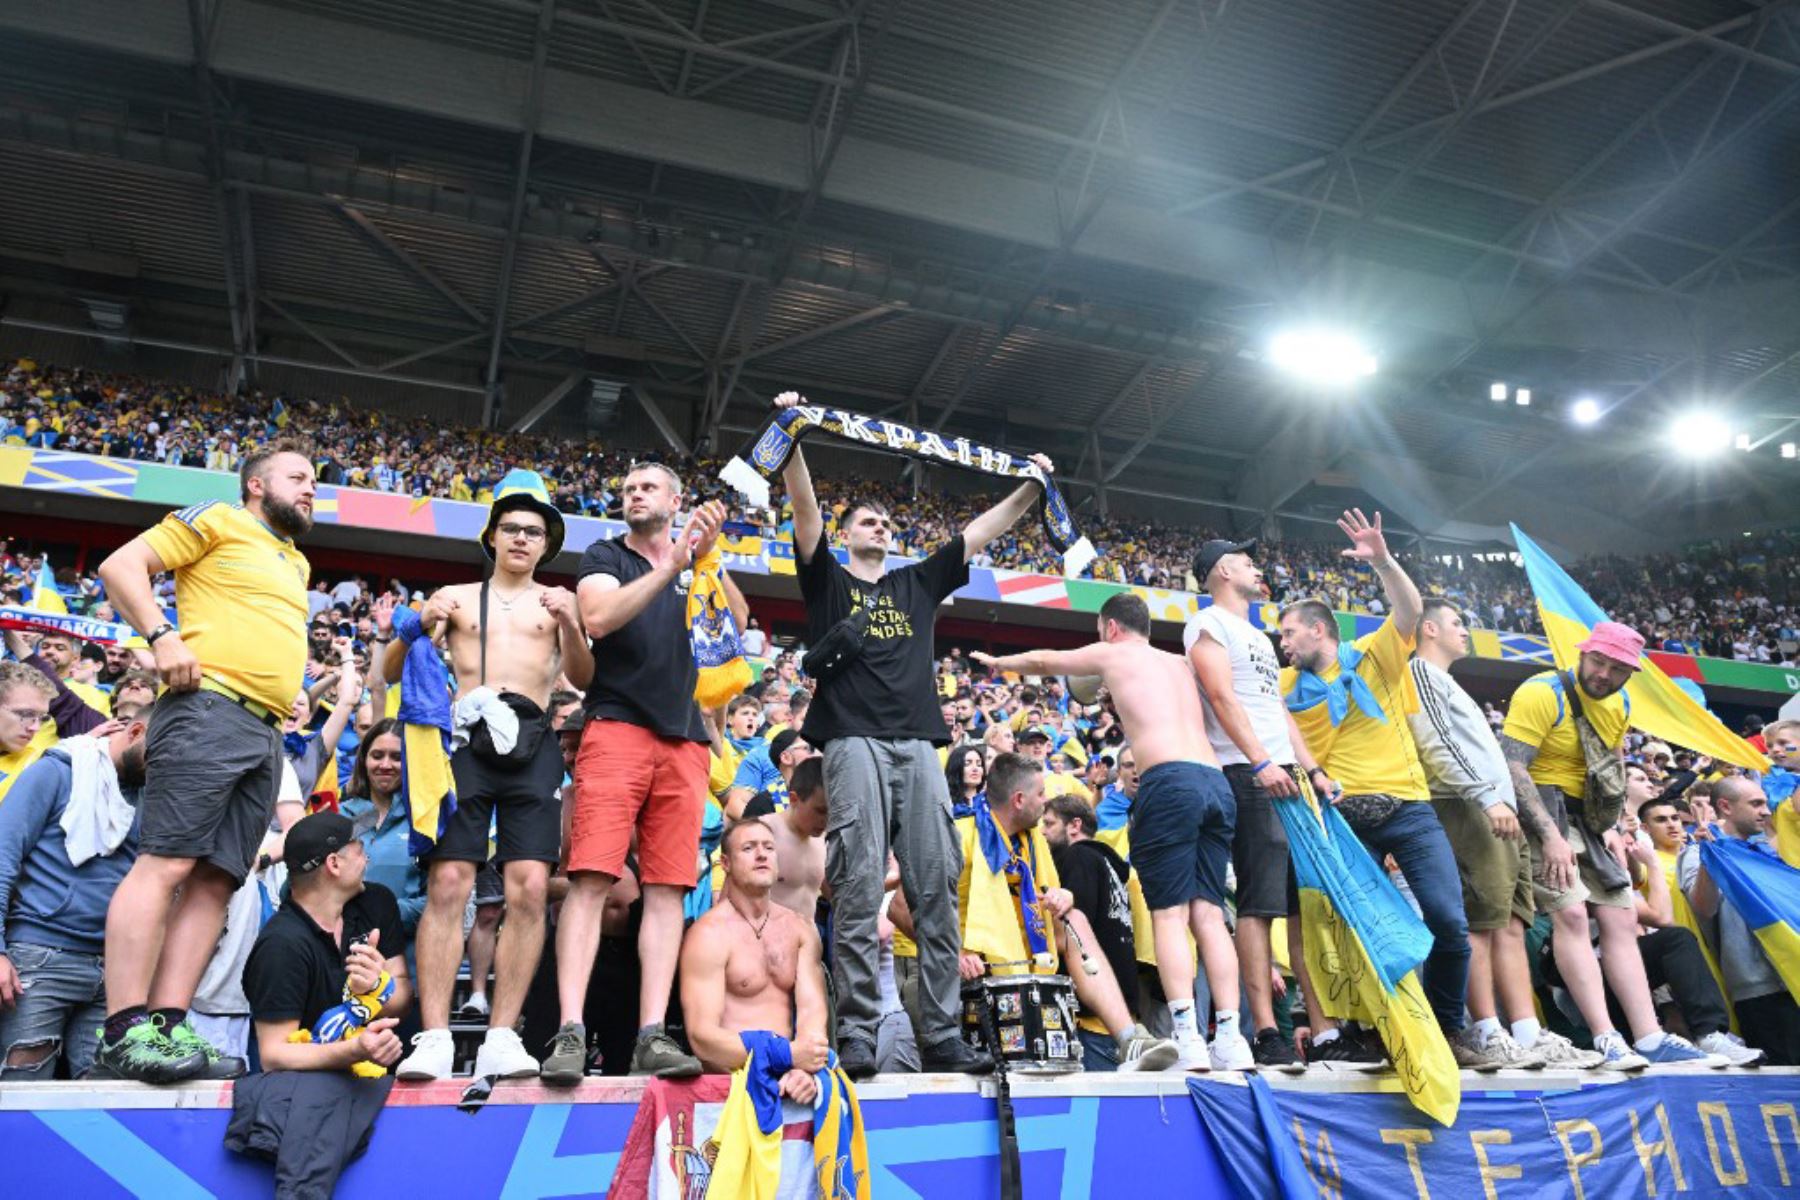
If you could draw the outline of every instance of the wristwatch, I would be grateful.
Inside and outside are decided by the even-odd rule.
[[[175,631],[175,627],[168,622],[164,622],[145,636],[145,644],[153,646],[160,637]]]

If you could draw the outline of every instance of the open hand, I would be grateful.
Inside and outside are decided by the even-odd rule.
[[[1381,515],[1378,511],[1371,522],[1358,507],[1346,511],[1337,523],[1339,527],[1353,543],[1352,548],[1341,552],[1343,557],[1369,563],[1375,566],[1382,566],[1392,561],[1382,529]]]

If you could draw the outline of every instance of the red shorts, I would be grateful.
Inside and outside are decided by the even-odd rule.
[[[644,727],[618,720],[602,719],[586,723],[574,770],[576,802],[572,817],[568,872],[593,871],[617,877],[622,874],[634,831],[638,834],[638,874],[640,882],[689,888],[697,883],[698,855],[708,787],[709,759],[706,745],[659,735]]]

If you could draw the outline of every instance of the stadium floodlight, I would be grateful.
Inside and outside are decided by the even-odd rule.
[[[1517,406],[1529,406],[1531,402],[1531,390],[1528,388],[1520,388],[1515,391],[1514,396]]]
[[[1782,458],[1791,460],[1797,458],[1797,445],[1793,442],[1786,442],[1781,444],[1780,449],[1780,454]]]
[[[1734,448],[1740,451],[1751,451],[1753,447],[1752,444],[1751,434],[1740,432],[1735,435],[1733,442]]]
[[[1490,385],[1489,392],[1490,400],[1497,402],[1503,402],[1508,398],[1509,390],[1507,385],[1503,382],[1495,382]]]
[[[1603,415],[1601,407],[1597,400],[1591,397],[1584,397],[1577,400],[1571,410],[1571,416],[1574,422],[1580,425],[1592,425],[1598,422]]]
[[[1307,382],[1320,385],[1343,385],[1376,373],[1378,362],[1357,339],[1348,333],[1322,328],[1303,328],[1278,333],[1269,344],[1269,358],[1278,368]]]
[[[1670,438],[1676,450],[1685,455],[1698,458],[1711,456],[1729,447],[1732,443],[1732,432],[1729,425],[1717,414],[1706,410],[1692,410],[1677,416],[1670,426]]]

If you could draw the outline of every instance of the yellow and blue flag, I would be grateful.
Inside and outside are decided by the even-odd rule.
[[[1360,1021],[1377,1029],[1410,1103],[1447,1127],[1455,1122],[1461,1101],[1460,1070],[1423,991],[1417,970],[1433,946],[1433,937],[1335,809],[1325,806],[1320,822],[1305,803],[1278,803],[1276,807],[1287,833],[1300,903],[1305,957],[1323,1010],[1335,1019]]]
[[[1699,842],[1701,862],[1726,902],[1736,909],[1796,1001],[1800,1001],[1800,871],[1784,863],[1772,851],[1739,839],[1722,838]]]
[[[402,669],[401,696],[396,716],[402,724],[402,792],[406,796],[410,822],[409,849],[416,856],[430,853],[457,804],[450,761],[452,719],[451,684],[448,671],[430,638],[424,635],[418,614],[408,607],[395,608],[393,631],[409,645]]]
[[[285,429],[289,423],[291,416],[283,400],[277,395],[272,406],[272,418],[275,425],[279,428]]]
[[[32,597],[30,607],[37,611],[63,615],[68,615],[67,606],[56,586],[46,553],[40,561],[34,580]]]
[[[705,1194],[741,1200],[775,1200],[780,1195],[783,1119],[779,1080],[793,1064],[789,1040],[767,1031],[757,1030],[739,1033],[750,1057],[732,1076],[730,1089],[713,1138],[719,1147]],[[828,1052],[827,1065],[813,1076],[820,1090],[813,1109],[813,1168],[821,1200],[870,1200],[870,1176],[866,1139],[859,1105],[853,1085],[833,1052]]]
[[[1632,725],[1658,738],[1725,762],[1761,771],[1769,769],[1769,760],[1720,722],[1645,655],[1640,655],[1639,669],[1627,685]],[[1578,644],[1587,639],[1595,625],[1610,618],[1544,550],[1513,523],[1511,529],[1529,579],[1558,669],[1573,670],[1581,658]]]

